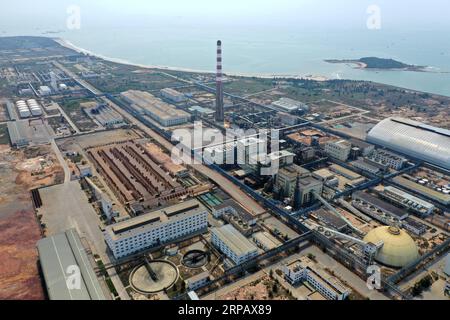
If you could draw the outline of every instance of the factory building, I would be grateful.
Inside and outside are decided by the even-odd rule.
[[[305,104],[301,102],[288,98],[282,98],[272,103],[272,107],[280,111],[289,113],[297,111],[308,111],[309,107]]]
[[[357,168],[365,172],[367,172],[374,175],[378,175],[386,173],[388,171],[389,167],[387,164],[383,164],[369,159],[360,157],[359,159],[350,163],[353,167]]]
[[[141,109],[143,113],[149,116],[163,126],[168,127],[183,124],[189,121],[191,117],[189,113],[178,109],[172,105],[166,103],[147,92],[132,90],[131,90],[121,93],[121,97],[135,108]]]
[[[40,86],[39,90],[39,94],[42,96],[47,96],[51,94],[52,92],[51,88],[47,86]]]
[[[432,204],[416,197],[405,192],[399,189],[389,186],[388,185],[380,195],[384,198],[400,206],[410,210],[415,213],[419,214],[421,216],[427,216],[433,213],[435,206]]]
[[[312,217],[322,222],[327,226],[330,227],[335,230],[342,232],[347,228],[347,223],[341,218],[335,214],[327,210],[323,209],[320,209],[310,214]]]
[[[178,103],[183,102],[187,100],[186,96],[182,93],[179,92],[174,89],[170,88],[164,88],[166,89],[162,89],[160,92],[162,96],[163,97],[171,101],[171,102]]]
[[[196,113],[197,113],[203,116],[210,116],[215,114],[215,111],[211,109],[203,107],[196,105],[198,106],[193,106],[188,108],[189,111],[195,114]]]
[[[433,200],[444,205],[450,205],[450,195],[430,188],[415,182],[415,181],[408,179],[403,176],[400,176],[393,178],[393,181],[398,184],[407,189],[424,196],[429,199]]]
[[[99,122],[103,127],[113,127],[125,124],[122,116],[118,112],[111,108],[106,104],[99,104],[92,107],[88,107],[83,109],[87,114],[88,116],[93,118]]]
[[[230,224],[217,228],[213,228],[211,231],[211,240],[213,245],[230,259],[237,265],[241,264],[250,259],[258,255],[258,250],[256,246],[252,244],[252,243]]]
[[[349,180],[353,181],[357,181],[361,179],[362,177],[361,175],[357,173],[338,165],[334,164],[329,167],[329,170],[335,173],[344,177]]]
[[[336,159],[343,162],[347,161],[350,155],[352,144],[345,140],[341,140],[339,141],[330,141],[325,144],[324,149],[325,153],[332,158]]]
[[[427,229],[426,225],[415,220],[411,217],[409,217],[402,221],[402,228],[417,236],[421,236],[426,233]]]
[[[345,300],[350,293],[350,289],[345,286],[341,281],[334,277],[307,257],[301,257],[301,258],[283,266],[282,270],[285,278],[290,284],[295,286],[302,282],[306,281],[315,288],[318,292],[329,300]]]
[[[283,194],[288,197],[293,195],[295,188],[298,176],[302,178],[310,176],[310,171],[299,166],[295,164],[293,164],[286,167],[280,169],[277,174],[275,180],[275,192],[279,192],[283,189]]]
[[[71,229],[66,232],[42,239],[38,241],[37,246],[39,256],[39,260],[44,278],[48,295],[51,300],[106,300],[106,297],[99,282],[78,234],[75,229]],[[78,286],[77,281],[71,281],[70,276],[79,272],[81,278]]]
[[[375,144],[380,145],[395,151],[430,163],[442,167],[446,169],[450,169],[450,130],[433,127],[422,123],[402,118],[392,117],[382,121],[371,130],[368,134],[367,141]]]
[[[329,187],[333,188],[337,188],[339,185],[339,179],[329,170],[325,168],[312,172],[312,176],[315,178],[323,182],[323,184]]]
[[[266,154],[267,148],[266,141],[255,137],[251,137],[243,139],[237,141],[237,164],[244,169],[251,169],[251,164],[256,164],[255,159],[253,156],[257,156],[262,154]]]
[[[386,165],[392,169],[396,170],[400,170],[407,164],[408,160],[405,158],[392,152],[385,150],[377,149],[377,150],[373,152],[369,155],[368,159],[376,163],[378,163],[382,165]]]
[[[185,202],[169,207],[158,210],[106,227],[104,234],[107,245],[113,253],[115,258],[119,259],[142,250],[170,242],[177,239],[182,238],[207,229],[208,224],[207,220],[208,212],[206,208],[196,200],[190,200]]]
[[[222,203],[213,207],[212,213],[215,218],[222,218],[231,224],[243,234],[247,236],[253,233],[257,220],[255,216],[254,216],[233,200],[229,198]]]
[[[352,205],[356,208],[362,211],[373,218],[383,223],[388,225],[392,225],[401,221],[407,218],[408,214],[406,211],[392,205],[374,196],[362,191],[355,191],[352,196]]]
[[[294,161],[295,154],[285,150],[280,151],[276,151],[269,154],[255,155],[250,156],[250,163],[253,164],[253,170],[256,171],[259,167],[264,168],[267,170],[272,169],[271,175],[276,175],[280,167],[281,168],[292,165]],[[264,174],[268,175],[269,171]],[[257,174],[261,174],[261,172],[257,172]]]
[[[444,272],[447,276],[450,276],[450,253],[448,253],[445,259],[445,263]]]
[[[7,122],[8,133],[10,138],[11,145],[14,147],[19,148],[24,147],[29,145],[31,141],[30,140],[28,136],[29,132],[28,134],[29,129],[17,121],[11,121]]]
[[[32,116],[40,116],[44,113],[43,112],[40,106],[35,99],[29,99],[28,101],[27,99],[27,104],[31,113]]]
[[[25,101],[21,100],[20,100],[16,102],[16,107],[20,118],[27,118],[31,117],[31,112],[28,106]]]
[[[358,155],[364,156],[365,157],[369,155],[375,150],[375,146],[364,141],[355,139],[351,139],[348,141],[352,144],[353,148],[357,148],[358,152],[357,150]]]

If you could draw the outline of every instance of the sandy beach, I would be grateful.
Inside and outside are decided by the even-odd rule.
[[[51,38],[56,42],[62,46],[75,51],[81,54],[85,54],[99,58],[108,61],[116,63],[148,69],[155,69],[185,72],[205,74],[210,74],[215,72],[213,71],[199,70],[184,68],[177,68],[168,66],[146,65],[135,63],[122,59],[114,58],[105,56],[98,54],[77,46],[67,40],[60,38]],[[312,80],[317,81],[326,81],[330,79],[326,77],[319,75],[308,75],[304,76],[300,75],[280,74],[263,74],[237,73],[233,73],[227,72],[226,75],[240,77],[253,77],[265,79],[281,79],[285,78],[300,79]]]

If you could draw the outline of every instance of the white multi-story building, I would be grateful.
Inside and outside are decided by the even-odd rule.
[[[236,164],[235,154],[236,144],[235,142],[229,142],[231,143],[226,143],[222,145],[214,146],[205,148],[203,152],[203,156],[206,163],[214,163],[220,165],[228,164],[232,165]]]
[[[246,238],[236,229],[230,224],[217,228],[211,229],[211,240],[212,244],[230,259],[237,265],[241,264],[250,259],[258,255],[258,250],[256,246]]]
[[[325,144],[324,149],[327,155],[331,156],[330,157],[344,162],[348,160],[351,151],[352,145],[351,143],[345,140],[341,140],[339,141],[330,141]]]
[[[392,152],[385,150],[380,149],[376,150],[370,154],[369,159],[375,162],[377,162],[384,165],[388,165],[391,168],[395,170],[399,170],[403,168],[408,161],[406,158],[402,157],[399,155]]]
[[[188,236],[194,233],[200,232],[207,229],[208,223],[207,219],[208,213],[207,209],[196,200],[190,200],[185,202],[169,207],[158,210],[106,227],[104,234],[107,245],[113,253],[114,257],[118,259],[158,245],[168,243],[174,240]]]
[[[256,164],[254,156],[263,155],[267,153],[267,146],[266,141],[254,137],[242,139],[237,141],[237,164],[244,169],[248,168],[251,164]]]
[[[283,267],[283,272],[287,281],[292,285],[296,285],[303,281],[305,281],[312,285],[320,294],[330,300],[343,300],[350,294],[350,290],[337,279],[329,274],[319,266],[308,258],[306,257],[301,257],[301,258],[291,263],[287,264]]]
[[[192,290],[196,290],[207,283],[210,279],[210,275],[208,271],[205,271],[186,280],[185,282],[188,289],[192,291]]]
[[[177,91],[171,88],[165,88],[160,91],[161,95],[165,98],[173,102],[177,103],[181,102],[186,101],[186,97],[184,94]]]

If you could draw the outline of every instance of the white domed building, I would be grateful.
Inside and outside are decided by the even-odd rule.
[[[376,253],[375,260],[382,264],[390,267],[401,268],[416,260],[419,256],[418,248],[414,241],[409,234],[399,228],[386,226],[373,229],[365,236],[364,241],[370,243],[376,244],[382,241],[384,246]]]

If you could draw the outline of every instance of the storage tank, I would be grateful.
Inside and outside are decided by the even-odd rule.
[[[399,268],[403,267],[416,260],[419,256],[418,248],[414,241],[405,231],[398,228],[385,226],[374,229],[368,233],[364,239],[365,242],[376,244],[382,241],[383,245],[376,255],[375,260],[385,265],[392,267]]]

